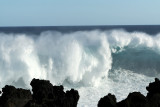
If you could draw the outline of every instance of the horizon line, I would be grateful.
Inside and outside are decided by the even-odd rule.
[[[32,25],[28,25],[24,26],[26,25],[22,26],[0,26],[0,28],[5,27],[85,27],[96,26],[94,27],[99,26],[159,26],[160,24],[140,24],[134,25],[136,24],[130,25],[132,24],[124,25],[120,25],[116,24],[118,25],[41,25],[43,26],[39,25],[41,26],[36,25],[30,26]]]

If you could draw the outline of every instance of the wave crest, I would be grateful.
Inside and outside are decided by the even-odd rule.
[[[68,33],[53,32],[51,31],[43,32],[39,35],[15,34],[8,34],[0,33],[0,70],[1,74],[0,79],[1,83],[1,87],[5,84],[12,84],[21,85],[19,81],[23,81],[28,85],[32,78],[48,79],[54,84],[65,84],[66,81],[72,84],[95,85],[99,85],[102,78],[108,76],[108,70],[120,67],[118,68],[126,69],[134,71],[143,70],[139,72],[145,71],[147,66],[153,68],[156,72],[160,69],[157,64],[160,62],[159,56],[160,48],[159,40],[160,42],[160,35],[153,36],[144,33],[138,32],[129,33],[122,30],[116,30],[101,32],[103,31],[94,30],[96,31],[83,31]],[[131,69],[135,67],[137,69]],[[156,62],[154,61],[156,58]],[[140,65],[147,65],[143,66]],[[155,58],[152,57],[155,56]]]

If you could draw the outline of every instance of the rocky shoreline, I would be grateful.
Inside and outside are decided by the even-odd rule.
[[[140,92],[136,92],[130,93],[129,94],[126,99],[123,100],[119,102],[116,102],[116,98],[115,95],[110,94],[110,93],[99,100],[98,105],[98,107],[160,107],[160,80],[156,78],[155,77],[155,82],[148,84],[150,85],[146,87],[147,92],[148,90],[147,96],[142,95]]]
[[[49,82],[51,81],[45,80],[33,79],[30,84],[32,87],[32,94],[30,90],[29,90],[18,88],[16,88],[13,86],[6,85],[3,89],[2,87],[2,96],[0,96],[0,107],[77,107],[78,101],[80,96],[77,90],[72,89],[65,92],[63,86],[54,86]],[[150,85],[146,87],[147,92],[148,90],[147,96],[142,95],[140,92],[136,92],[130,93],[129,94],[126,99],[123,100],[119,102],[116,101],[116,99],[115,95],[110,94],[110,93],[99,100],[99,102],[97,102],[97,106],[100,107],[160,107],[160,80],[156,78],[155,77],[155,82],[148,84]]]
[[[33,79],[30,84],[32,86],[32,90],[33,94],[31,94],[30,90],[28,90],[17,88],[17,90],[14,86],[10,86],[6,85],[3,89],[2,87],[2,95],[0,98],[0,107],[76,107],[79,99],[79,95],[77,90],[72,89],[68,91],[64,92],[63,89],[64,89],[63,86],[53,86],[49,81],[45,80]]]

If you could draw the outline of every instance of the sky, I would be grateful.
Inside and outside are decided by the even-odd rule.
[[[159,25],[160,23],[160,0],[0,0],[0,26],[68,26],[89,25]]]

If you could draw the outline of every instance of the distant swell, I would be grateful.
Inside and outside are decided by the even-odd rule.
[[[129,33],[122,30],[102,31],[94,30],[96,31],[81,31],[70,33],[65,33],[48,31],[44,32],[39,35],[15,34],[10,34],[0,33],[0,85],[1,87],[7,84],[13,84],[18,86],[22,86],[29,87],[23,84],[29,84],[32,78],[48,79],[54,84],[67,84],[65,83],[74,84],[78,84],[82,86],[89,85],[98,86],[104,78],[108,78],[108,72],[117,69],[124,69],[144,74],[151,75],[157,75],[160,68],[159,64],[160,62],[160,43],[159,45],[160,38],[159,34],[155,36],[149,35],[144,33],[138,32]]]

